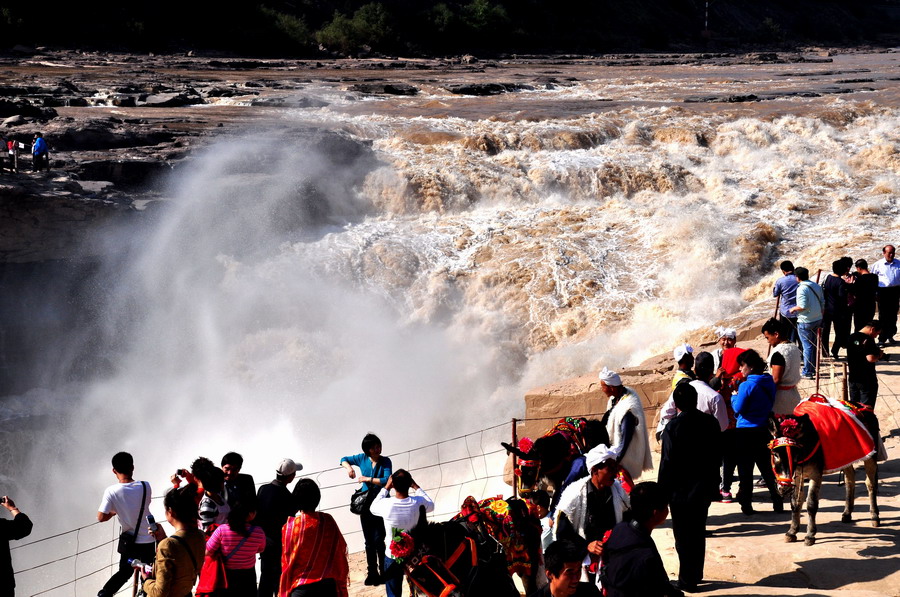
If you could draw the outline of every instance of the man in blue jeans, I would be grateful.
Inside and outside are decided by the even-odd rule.
[[[821,286],[809,280],[809,273],[807,268],[797,267],[794,272],[799,283],[796,294],[797,304],[790,311],[797,316],[798,330],[803,351],[804,360],[802,374],[806,378],[815,378],[816,372],[816,360],[818,344],[818,332],[822,323],[824,304],[824,293]]]

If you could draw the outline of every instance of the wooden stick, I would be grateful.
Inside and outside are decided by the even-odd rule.
[[[518,494],[517,491],[517,482],[515,474],[517,463],[517,457],[515,453],[512,453],[513,462],[513,498],[516,498]],[[511,435],[512,439],[512,446],[518,447],[517,434],[517,425],[516,427],[517,419],[512,417],[512,431]]]

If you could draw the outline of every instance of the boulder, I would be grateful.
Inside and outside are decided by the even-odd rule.
[[[204,104],[205,102],[201,96],[184,93],[160,93],[156,94],[148,95],[145,100],[143,105],[147,107],[167,108],[168,107],[179,107],[191,105]]]
[[[28,102],[23,100],[16,101],[0,100],[0,117],[6,117],[16,115],[43,120],[48,120],[58,116],[57,110],[51,108],[44,108],[35,106]]]
[[[419,94],[419,89],[411,85],[403,83],[360,83],[349,86],[348,90],[366,94],[389,95],[412,96]]]
[[[498,95],[504,93],[525,90],[534,90],[534,87],[530,85],[517,83],[465,83],[461,84],[453,84],[445,86],[444,89],[454,94],[464,95],[483,96]]]
[[[28,123],[29,121],[21,115],[15,115],[7,118],[2,121],[2,126],[6,127],[10,127],[22,125]]]
[[[282,97],[258,98],[250,101],[250,106],[261,107],[288,108],[315,108],[328,106],[328,102],[318,99],[301,96],[295,97]]]

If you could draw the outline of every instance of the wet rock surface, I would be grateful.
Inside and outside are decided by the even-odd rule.
[[[519,118],[519,99],[528,91],[530,119],[582,115],[621,107],[623,101],[589,92],[581,100],[556,103],[539,99],[540,93],[583,85],[614,69],[644,69],[653,77],[671,67],[676,76],[692,76],[696,67],[775,69],[771,77],[742,85],[738,91],[686,94],[658,103],[711,111],[728,105],[757,110],[807,98],[896,90],[895,77],[865,66],[838,66],[834,51],[813,48],[805,52],[516,56],[484,61],[474,56],[434,59],[267,60],[173,55],[137,55],[44,50],[0,56],[0,135],[21,144],[18,173],[11,171],[5,154],[0,180],[6,234],[0,260],[67,258],[67,247],[60,239],[34,247],[34,232],[18,233],[16,209],[21,209],[38,230],[44,217],[55,238],[69,238],[56,224],[65,220],[58,206],[70,201],[73,230],[80,230],[102,212],[139,217],[144,206],[167,200],[162,180],[213,139],[255,131],[264,137],[287,116],[303,124],[302,111],[324,108],[349,115],[405,113],[442,119],[450,112],[468,119]],[[604,131],[561,131],[545,141],[528,134],[517,140],[479,132],[461,141],[464,148],[493,156],[518,147],[592,148],[609,137]],[[348,155],[371,151],[353,125],[338,125],[324,145],[353,146]],[[38,130],[49,143],[51,173],[31,174],[30,142]],[[703,146],[703,136],[656,131],[647,136]],[[409,139],[455,139],[448,132],[409,131]],[[300,134],[316,136],[300,126]],[[742,82],[725,80],[732,88]]]

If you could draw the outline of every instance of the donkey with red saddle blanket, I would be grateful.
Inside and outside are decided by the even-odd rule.
[[[786,495],[793,489],[791,526],[786,534],[786,542],[796,541],[803,503],[803,489],[805,481],[809,480],[807,511],[809,516],[805,545],[814,545],[816,538],[816,517],[823,474],[842,471],[845,477],[846,496],[842,522],[851,522],[855,498],[855,465],[862,462],[865,466],[872,524],[876,528],[880,522],[877,501],[877,464],[875,459],[877,432],[877,423],[871,410],[852,403],[841,402],[816,394],[799,404],[792,415],[779,416],[771,419],[769,428],[774,438],[769,445],[772,456],[772,465],[781,494]]]

